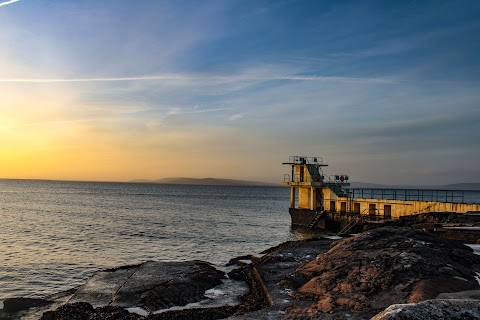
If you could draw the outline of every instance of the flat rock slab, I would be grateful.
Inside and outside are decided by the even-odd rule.
[[[126,268],[122,268],[106,271],[99,271],[89,278],[87,282],[69,299],[68,303],[86,302],[95,307],[110,305],[119,289],[124,285],[135,272],[137,272],[140,266],[133,266]]]
[[[205,291],[220,284],[225,277],[224,273],[216,269],[208,263],[200,261],[174,262],[156,262],[150,261],[140,265],[96,272],[70,299],[68,303],[86,302],[95,307],[108,306],[119,306],[125,308],[133,308],[138,307],[151,312],[158,310],[200,301],[204,296]]]

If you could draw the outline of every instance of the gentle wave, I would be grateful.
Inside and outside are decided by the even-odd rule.
[[[96,270],[151,260],[182,260],[200,259],[219,264],[226,263],[230,258],[245,254],[259,252],[290,237],[290,220],[288,212],[289,188],[273,187],[175,186],[165,185],[18,180],[0,180],[0,210],[2,225],[0,232],[0,244],[2,251],[2,267],[0,271],[0,300],[9,297],[42,297],[80,285]]]

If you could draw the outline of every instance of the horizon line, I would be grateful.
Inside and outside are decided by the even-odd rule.
[[[200,180],[204,179],[227,180],[241,181],[252,182],[256,182],[275,185],[275,182],[269,182],[263,181],[249,180],[226,178],[218,178],[206,177],[202,178],[182,177],[170,177],[155,179],[142,179],[142,178],[127,180],[84,180],[62,179],[34,178],[6,178],[0,177],[0,180],[10,180],[33,181],[46,181],[69,182],[81,182],[104,183],[136,183],[135,180],[143,180],[146,182],[154,182],[158,180],[169,179],[185,179]],[[417,187],[421,188],[438,186],[437,187],[454,185],[463,184],[480,184],[480,182],[462,182],[448,183],[433,185],[420,185],[398,184],[399,185],[391,184],[389,185],[381,183],[357,181],[352,183],[374,184],[382,186],[377,188],[358,188],[361,189],[387,189],[382,187],[392,188],[396,187]],[[453,190],[456,191],[480,191],[480,190]],[[279,182],[280,187],[282,182]],[[407,189],[409,188],[402,188]]]

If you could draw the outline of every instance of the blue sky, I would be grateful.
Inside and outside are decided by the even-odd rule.
[[[288,169],[280,165],[291,155],[321,156],[330,166],[329,173],[347,173],[356,181],[426,185],[461,182],[480,182],[480,125],[480,1],[229,1],[84,1],[0,0],[0,134],[5,137],[1,176],[11,178],[42,178],[121,181],[138,178],[159,178],[171,176],[218,177],[273,181],[280,181]]]

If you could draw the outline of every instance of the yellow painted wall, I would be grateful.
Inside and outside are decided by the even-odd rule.
[[[333,191],[328,188],[324,188],[323,190],[324,196],[324,206],[326,211],[334,211],[339,210],[340,206],[340,202],[341,202],[337,196]],[[335,203],[334,208],[330,205],[332,204],[331,201],[334,201]]]
[[[310,187],[306,188],[299,187],[299,208],[308,209],[310,208],[311,195],[310,194]]]
[[[480,211],[480,204],[469,204],[447,203],[439,202],[417,201],[387,200],[354,198],[353,203],[360,203],[360,213],[367,215],[369,214],[369,204],[375,204],[377,214],[384,215],[384,205],[391,205],[391,217],[394,218],[422,213],[433,212],[450,212],[465,213],[469,211]],[[337,208],[340,208],[340,202],[347,202],[347,198],[336,198],[336,204]],[[326,201],[328,206],[330,201]]]
[[[371,212],[377,215],[384,215],[384,211],[385,205],[391,205],[391,218],[395,218],[422,213],[435,212],[450,212],[465,213],[469,211],[480,211],[480,204],[469,204],[449,203],[425,201],[384,200],[380,199],[365,199],[361,198],[349,199],[345,197],[339,197],[332,191],[328,188],[320,188],[312,187],[317,189],[317,192],[323,192],[324,205],[324,209],[328,211],[339,211],[342,207],[342,202],[346,202],[348,211],[352,213],[356,202],[359,205],[361,214],[367,215]],[[316,204],[311,197],[311,190],[312,186],[308,185],[302,186],[298,184],[298,208],[307,209],[315,209]],[[375,210],[371,211],[371,205],[375,205]]]

